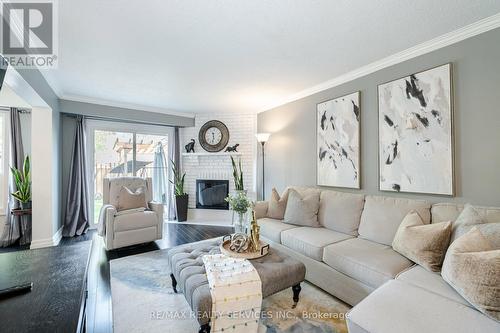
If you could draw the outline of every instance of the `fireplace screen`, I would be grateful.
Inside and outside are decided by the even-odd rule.
[[[223,209],[228,210],[229,208],[228,204],[225,200],[229,193],[229,180],[196,180],[196,208],[211,209]]]

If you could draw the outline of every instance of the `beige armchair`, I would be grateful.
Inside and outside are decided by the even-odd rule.
[[[142,243],[150,242],[162,238],[163,226],[163,204],[152,202],[152,178],[128,177],[112,178],[103,180],[103,205],[100,212],[99,225],[99,235],[103,236],[106,249],[109,250]],[[116,208],[118,203],[120,191],[123,185],[133,191],[137,190],[141,186],[145,188],[146,198],[149,208],[144,211],[138,211],[134,210],[118,212]]]

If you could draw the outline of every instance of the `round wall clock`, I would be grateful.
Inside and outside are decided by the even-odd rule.
[[[206,151],[211,152],[218,152],[222,150],[227,144],[229,140],[229,133],[228,129],[225,124],[220,121],[216,120],[212,120],[207,122],[200,128],[199,135],[199,143]]]

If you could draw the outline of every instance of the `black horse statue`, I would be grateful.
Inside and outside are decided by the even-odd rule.
[[[194,149],[195,141],[194,139],[190,139],[192,140],[187,144],[185,146],[186,153],[190,153],[190,152],[194,153],[195,151]]]
[[[227,146],[225,150],[225,152],[237,152],[237,149],[239,145],[238,143],[233,146]]]

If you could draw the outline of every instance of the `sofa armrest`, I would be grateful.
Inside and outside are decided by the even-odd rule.
[[[268,206],[268,202],[266,201],[256,201],[254,206],[255,216],[256,219],[265,218],[267,215]]]
[[[164,213],[164,205],[161,203],[155,202],[151,201],[153,202],[149,202],[149,208],[156,213],[156,214],[158,218],[158,237],[161,239],[163,235],[163,227],[164,217],[163,219]]]

